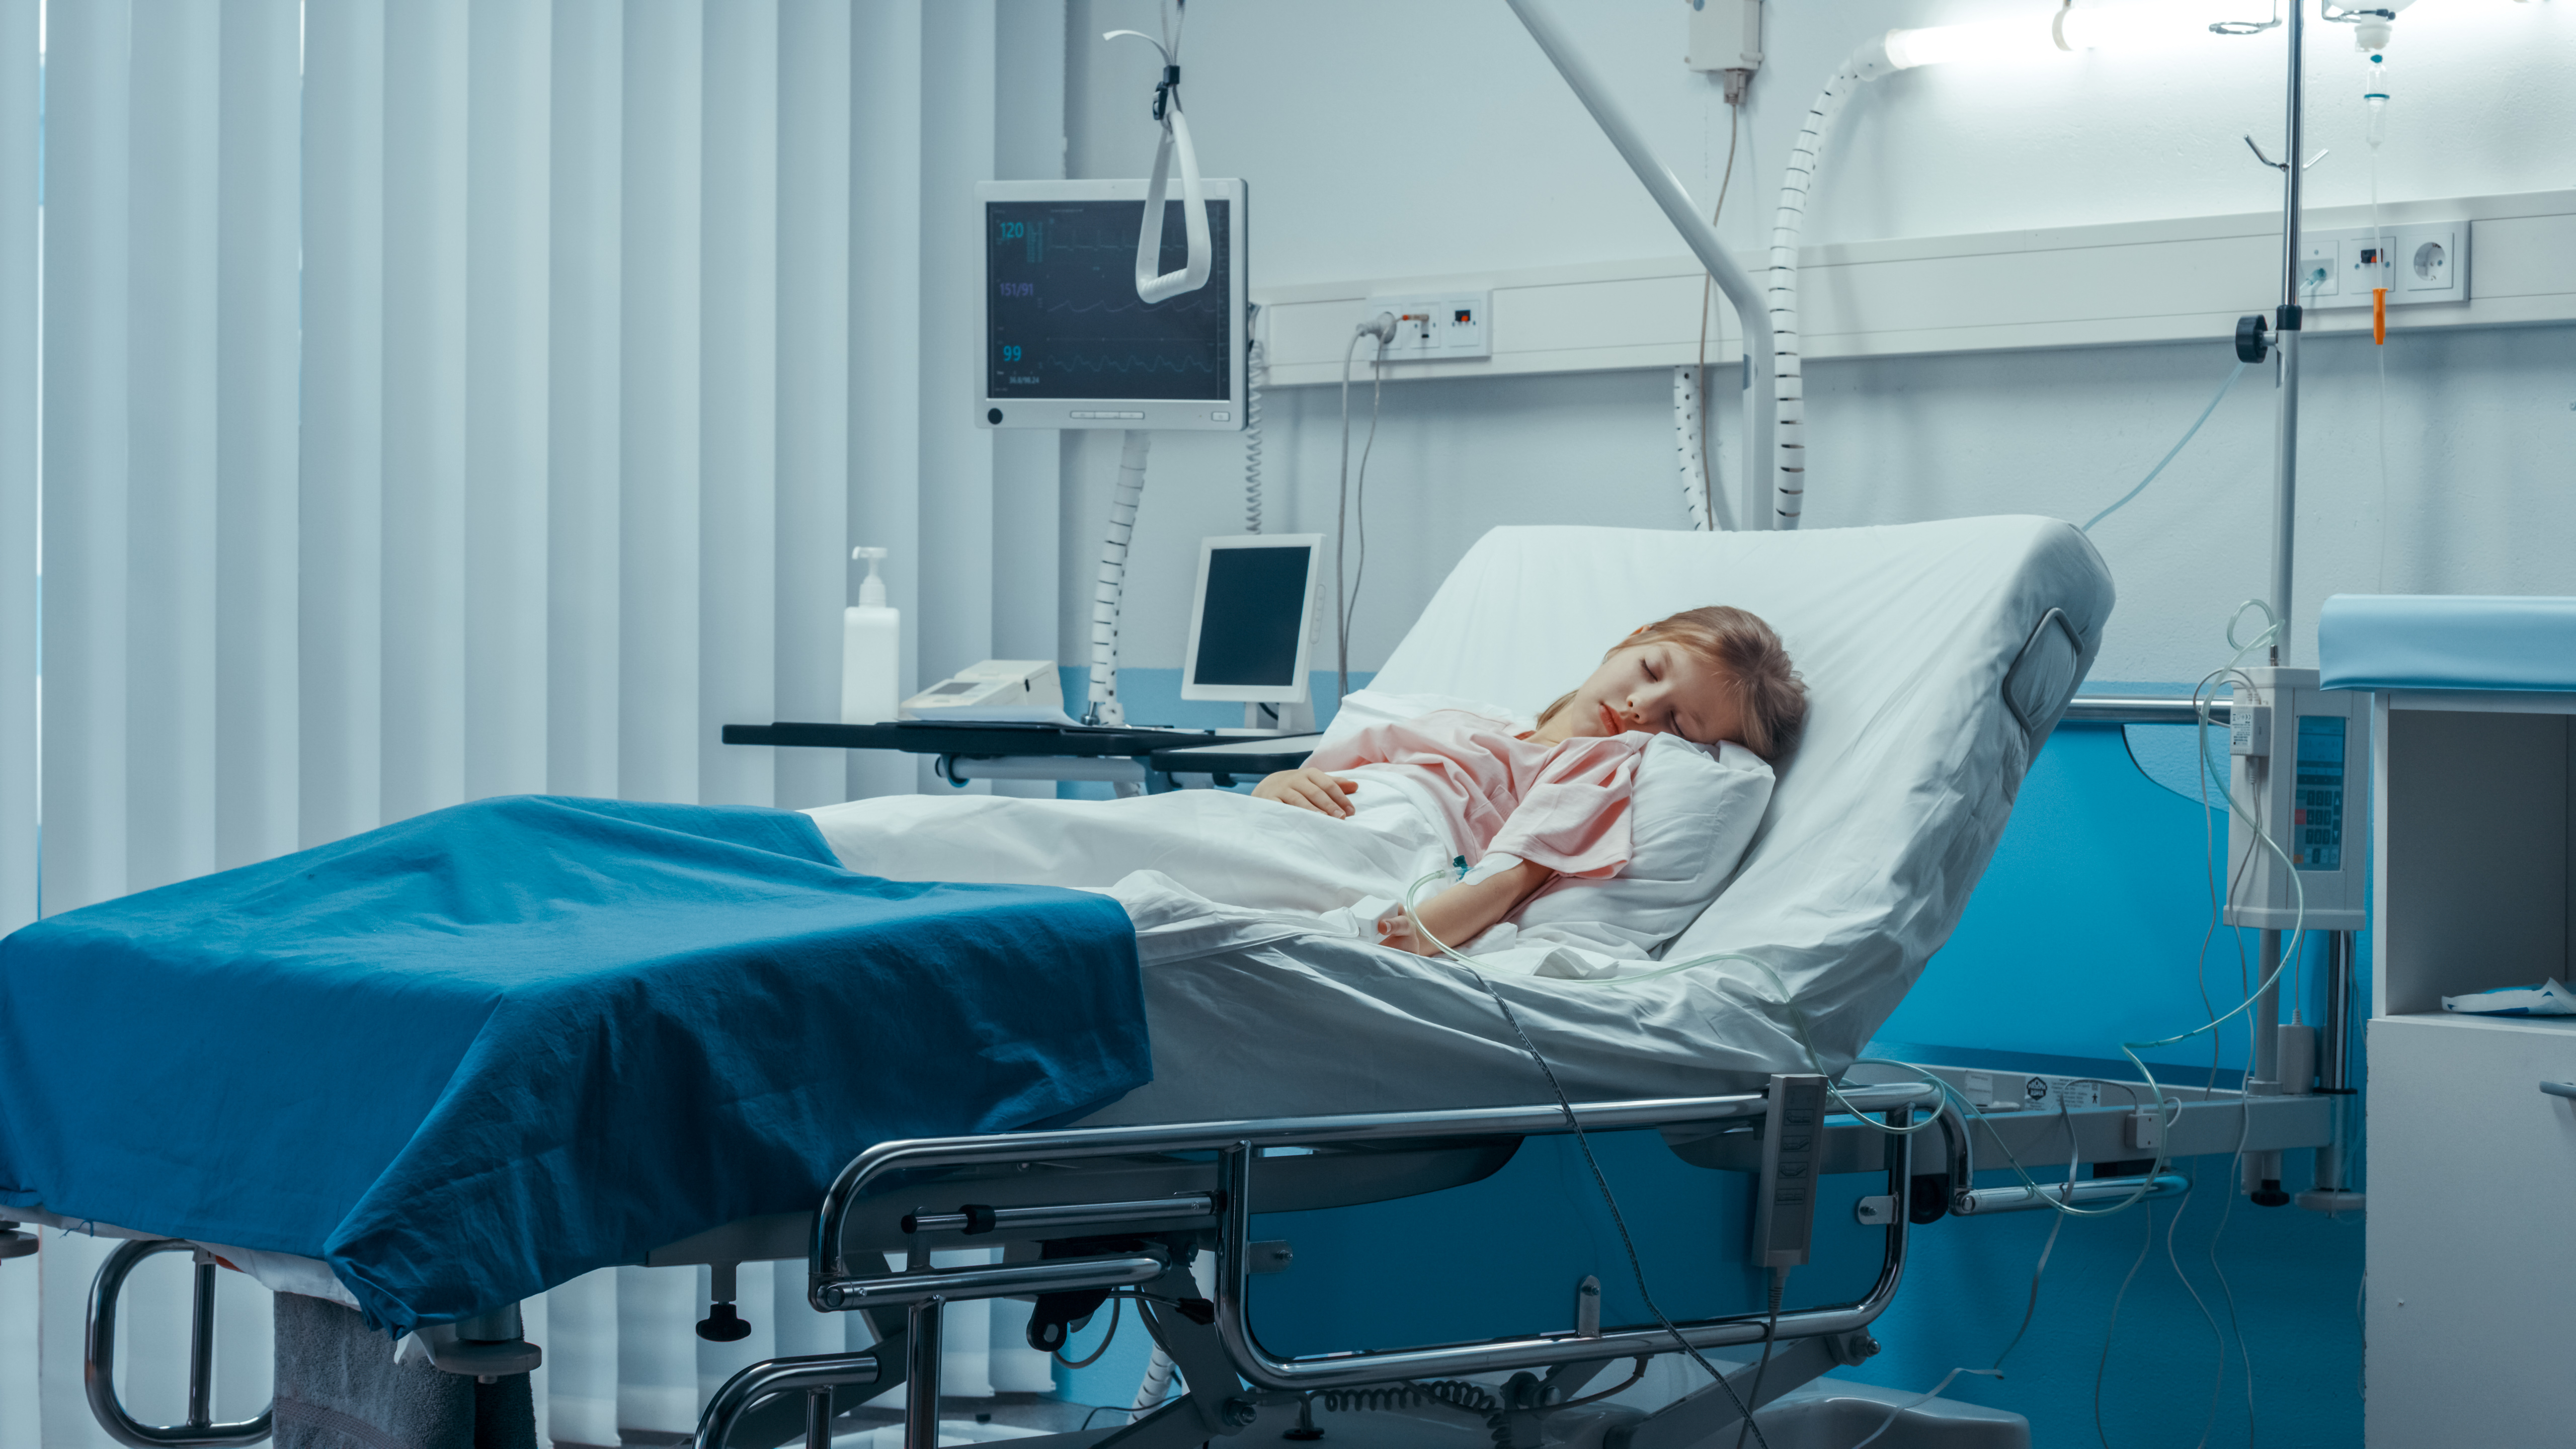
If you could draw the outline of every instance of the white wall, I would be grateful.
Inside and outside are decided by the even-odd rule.
[[[1185,91],[1206,170],[1250,180],[1255,286],[1669,255],[1675,237],[1504,7],[1482,1],[1198,0],[1184,42]],[[2091,54],[2018,66],[1921,69],[1882,80],[1847,110],[1805,236],[1812,243],[2233,212],[2277,206],[2277,180],[2245,153],[2244,133],[2278,153],[2282,48],[2277,33],[2144,56]],[[2300,657],[2311,658],[2315,601],[2350,590],[2576,593],[2576,564],[2548,543],[2576,525],[2576,337],[2557,327],[2427,338],[2393,333],[2388,352],[2388,484],[2379,482],[2376,361],[2366,344],[2327,340],[2309,349],[2300,540]],[[2087,517],[2142,476],[2207,401],[2232,359],[2217,338],[2207,344],[1810,365],[1810,527],[2008,511]],[[1661,372],[1391,386],[1372,477],[1371,539],[1396,568],[1372,572],[1354,644],[1354,668],[1374,668],[1457,553],[1489,524],[1554,520],[1680,526],[1669,462],[1669,379]],[[2390,200],[2547,189],[2576,183],[2576,159],[2557,139],[2576,131],[2576,6],[2561,0],[2425,0],[2401,18],[2379,192]],[[2190,680],[2224,657],[2217,629],[2236,601],[2268,590],[2271,392],[2255,370],[2157,486],[2097,535],[2123,590],[2097,680]],[[1768,6],[1765,51],[1721,231],[1739,247],[1766,236],[1780,162],[1817,86],[1857,41],[1887,26],[2048,14],[2044,0],[1840,0]],[[1121,655],[1136,666],[1177,666],[1191,551],[1198,536],[1240,528],[1240,448],[1232,439],[1161,439],[1139,527]],[[1589,0],[1565,13],[1694,196],[1714,200],[1730,119],[1713,81],[1685,69],[1679,0]],[[1100,31],[1157,28],[1146,0],[1073,0],[1067,93],[1070,175],[1142,175],[1151,161],[1151,51]],[[1332,388],[1272,392],[1272,529],[1330,529],[1338,415]],[[2371,180],[2347,32],[2311,25],[2309,131],[2313,204],[2366,201]],[[1061,657],[1080,661],[1081,597],[1116,455],[1106,434],[1068,445]]]

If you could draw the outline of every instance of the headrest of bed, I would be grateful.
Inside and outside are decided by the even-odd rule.
[[[1373,689],[1484,698],[1532,711],[1581,680],[1612,644],[1635,627],[1684,609],[1721,602],[1751,609],[1778,630],[1811,693],[1810,719],[1796,754],[1784,763],[1768,819],[1731,885],[1665,955],[1740,950],[1768,960],[1837,1040],[1816,1043],[1831,1059],[1858,1051],[1953,928],[1997,840],[2024,770],[2096,656],[2115,593],[2101,557],[2075,528],[2057,519],[2009,516],[1854,529],[1716,534],[1578,527],[1508,527],[1487,532],[1453,571],[1371,684]]]

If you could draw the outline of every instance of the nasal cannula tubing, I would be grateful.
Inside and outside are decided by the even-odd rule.
[[[2278,858],[2295,891],[2295,914],[2290,936],[2293,945],[2235,1008],[2187,1031],[2161,1039],[2119,1042],[2121,1051],[2137,1069],[2167,1126],[2176,1120],[2183,1104],[2167,1095],[2139,1053],[2184,1042],[2251,1010],[2303,950],[2305,889],[2287,852],[2222,779],[2219,786],[2229,809],[2252,825],[2258,843]],[[1597,980],[1563,978],[1582,985],[1628,985],[1730,960],[1754,966],[1771,983],[1805,1055],[1837,1105],[1866,1126],[1887,1135],[1908,1136],[1939,1124],[1938,1112],[1908,1127],[1894,1127],[1853,1106],[1834,1085],[1813,1042],[1803,1013],[1780,975],[1763,959],[1740,952],[1714,952],[1664,964],[1648,972]],[[2230,617],[2224,637],[2237,651],[2225,665],[2204,677],[2194,692],[2200,762],[2204,775],[2217,777],[2207,741],[2211,683],[2230,676],[2254,685],[2238,666],[2247,655],[2268,646],[2280,632],[2279,620],[2262,600],[2248,600]],[[2066,1216],[2111,1216],[2143,1200],[2171,1160],[2160,1146],[2151,1169],[2132,1193],[2107,1207],[2085,1208],[2047,1197],[2044,1188],[2006,1147],[2004,1157],[2027,1191]],[[1407,888],[1401,908],[1412,931],[1445,956],[1482,976],[1478,962],[1426,930],[1416,908],[1423,890],[1434,882],[1455,878],[1451,869],[1427,871]],[[1920,1066],[1891,1059],[1856,1057],[1853,1065],[1889,1066],[1914,1074],[1982,1123],[1987,1115],[1947,1082]],[[2249,609],[2264,614],[2267,626],[2242,645],[2236,638],[2237,626]],[[2001,1147],[2001,1139],[1989,1128],[1988,1135]]]

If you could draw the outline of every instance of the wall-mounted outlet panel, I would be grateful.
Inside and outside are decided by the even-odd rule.
[[[2387,287],[2389,305],[2468,301],[2467,251],[2470,223],[2458,221],[2383,227],[2376,236],[2367,228],[2302,233],[2301,289],[2304,305],[2319,309],[2369,309],[2374,287]]]
[[[1690,69],[1703,72],[1759,69],[1762,59],[1760,0],[1690,0],[1685,63]]]
[[[1473,359],[1491,357],[1490,291],[1379,296],[1368,300],[1363,317],[1387,311],[1397,318],[1396,336],[1384,353],[1388,362]]]

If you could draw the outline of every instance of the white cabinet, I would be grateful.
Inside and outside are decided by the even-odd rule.
[[[2367,1236],[2366,1439],[2372,1449],[2473,1445],[2494,1449],[2576,1444],[2576,1409],[2569,1404],[2571,1345],[2576,1345],[2576,1102],[2540,1092],[2540,1082],[2576,1082],[2576,1019],[2526,1021],[2378,1018],[2368,1026],[2370,1167]]]
[[[2576,695],[2499,692],[2391,693],[2374,702],[2374,1016],[2367,1029],[2366,1440],[2371,1449],[2576,1445],[2576,1102],[2541,1091],[2542,1082],[2576,1083],[2576,1019],[2503,1020],[2442,1014],[2440,997],[2571,975],[2576,769]]]

